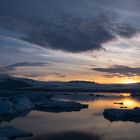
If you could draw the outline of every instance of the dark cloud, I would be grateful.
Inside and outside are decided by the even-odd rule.
[[[58,22],[51,19],[48,19],[50,23],[49,25],[48,21],[41,24],[37,24],[37,26],[41,27],[42,29],[31,30],[33,31],[27,35],[24,39],[29,42],[37,44],[44,47],[48,47],[54,49],[58,49],[71,52],[81,52],[90,50],[99,49],[101,48],[101,44],[106,42],[114,38],[114,36],[104,27],[98,23],[97,24],[98,21],[93,20],[88,21],[85,19],[80,18],[70,15],[71,16],[68,15],[60,18],[61,22],[59,20]],[[99,21],[102,22],[104,21]]]
[[[31,138],[31,140],[41,140],[39,139],[44,140],[61,140],[59,139],[64,140],[101,140],[102,136],[100,136],[96,134],[85,133],[81,132],[71,131],[70,132],[56,133],[51,134],[47,135],[40,136],[35,138]]]
[[[1,72],[5,72],[12,71],[20,67],[31,67],[42,66],[46,66],[47,64],[48,63],[40,62],[21,62],[19,63],[15,63],[7,65],[1,66],[0,69]]]
[[[66,77],[66,75],[58,72],[51,72],[53,73],[49,73],[48,75],[52,75],[57,76],[62,78]]]
[[[23,76],[29,78],[38,78],[39,80],[39,77],[46,77],[48,75],[44,73],[37,73],[33,72],[30,72],[21,74]]]
[[[53,18],[44,19],[30,18],[19,18],[15,17],[11,19],[5,19],[4,17],[3,24],[1,24],[1,25],[14,31],[22,33],[26,35],[20,39],[22,39],[28,42],[39,45],[39,46],[47,48],[72,52],[82,52],[92,50],[97,50],[102,48],[102,44],[103,44],[112,40],[116,38],[117,34],[118,35],[125,37],[130,37],[134,35],[137,31],[137,29],[127,24],[118,23],[117,21],[114,22],[115,18],[114,20],[111,16],[101,15],[100,15],[94,19],[86,19],[72,15],[66,15],[58,18],[53,19]]]
[[[34,69],[31,71],[21,72],[23,71],[16,72],[17,69],[23,67],[32,67],[30,68],[37,67],[42,67],[50,65],[48,64],[50,63],[42,62],[20,62],[18,63],[14,63],[6,65],[0,65],[0,73],[7,74],[15,75],[15,74],[24,76],[25,77],[35,78],[36,77],[41,77],[43,80],[43,77],[50,76],[60,77],[63,78],[67,76],[67,75],[64,74],[59,72],[49,72],[45,71],[40,73],[38,68],[38,71],[34,71]]]
[[[115,65],[115,66],[108,68],[95,68],[91,69],[99,72],[108,73],[105,75],[104,76],[109,78],[117,76],[115,77],[129,77],[136,76],[140,76],[140,68],[138,67],[134,68],[126,66]]]
[[[97,2],[103,5],[117,8],[123,11],[124,10],[125,11],[129,11],[130,13],[133,12],[140,12],[140,7],[139,9],[140,3],[140,1],[138,0],[126,0],[128,1],[124,0],[106,0],[108,1],[101,0],[97,0],[95,1],[99,1]]]
[[[114,6],[113,2],[110,4],[106,5],[105,4],[106,8],[104,8],[104,1],[90,0],[85,1],[85,0],[75,0],[70,1],[60,0],[59,2],[56,0],[52,2],[48,0],[44,0],[41,2],[38,0],[33,1],[31,0],[25,0],[20,3],[16,0],[13,2],[7,3],[7,7],[4,1],[3,6],[8,10],[4,10],[4,8],[0,7],[1,12],[0,21],[0,26],[7,28],[13,31],[18,32],[25,35],[21,39],[31,43],[36,44],[42,47],[71,52],[82,52],[91,50],[95,50],[102,49],[102,44],[110,41],[116,38],[118,35],[124,37],[132,37],[139,30],[135,26],[126,22],[120,21],[115,12],[111,10],[106,10],[108,6]]]
[[[90,11],[92,15],[93,14],[92,11],[98,10],[99,6],[103,6],[109,8],[113,7],[114,8],[118,8],[118,9],[126,11],[129,10],[129,12],[136,12],[140,11],[139,7],[140,5],[140,1],[138,0],[116,0],[106,0],[108,1],[102,0],[70,0],[72,1],[66,0],[52,0],[54,1],[46,0],[41,0],[41,3],[40,0],[26,0],[22,1],[16,0],[12,1],[8,0],[0,0],[0,5],[1,13],[3,10],[3,12],[8,14],[15,13],[13,14],[17,13],[21,14],[26,15],[28,14],[29,16],[33,15],[34,16],[36,15],[41,16],[56,15],[61,12],[75,12],[82,13],[82,14],[87,12],[89,16],[90,12],[89,14]],[[26,9],[22,9],[25,8],[26,6]],[[50,12],[52,13],[47,13]],[[94,6],[94,10],[93,8]]]

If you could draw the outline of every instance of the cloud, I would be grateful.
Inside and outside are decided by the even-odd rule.
[[[136,67],[134,68],[126,66],[116,65],[112,66],[114,67],[106,68],[95,68],[91,69],[99,72],[106,73],[108,74],[104,75],[104,76],[109,78],[114,77],[129,77],[136,76],[140,76],[140,67]]]
[[[20,63],[16,63],[5,65],[0,67],[0,71],[3,72],[8,72],[18,69],[16,68],[25,67],[34,67],[38,66],[36,67],[41,66],[46,66],[47,64],[48,63],[40,62],[18,62]]]
[[[47,74],[50,75],[57,76],[62,78],[66,77],[66,75],[58,72],[52,72]]]
[[[6,22],[4,26],[9,26],[10,24],[10,29],[19,32],[26,34],[21,39],[31,43],[36,44],[40,46],[45,48],[49,48],[57,50],[61,50],[71,52],[82,52],[92,50],[98,50],[102,48],[102,44],[111,41],[117,37],[118,35],[124,37],[128,37],[128,38],[134,35],[137,31],[137,29],[126,24],[118,23],[115,21],[114,23],[111,21],[116,20],[111,17],[110,17],[106,15],[99,15],[101,16],[94,18],[96,19],[86,19],[72,15],[67,15],[54,19],[49,18],[47,19],[36,19],[38,18],[32,19],[28,18],[18,19],[17,17],[13,17],[16,19],[9,19],[10,23]],[[14,20],[13,24],[12,20]]]
[[[9,74],[19,76],[30,78],[38,78],[42,79],[47,77],[48,76],[57,77],[64,78],[68,75],[66,75],[60,72],[47,72],[45,68],[45,70],[43,70],[46,65],[47,67],[49,63],[50,66],[50,63],[42,62],[21,62],[17,63],[14,63],[6,65],[0,65],[0,73],[3,74]],[[29,69],[27,70],[24,69],[24,70],[17,71],[19,67],[20,69],[21,67],[23,68],[30,67],[30,71]],[[39,68],[35,69],[34,67],[42,67],[42,69],[37,69]]]
[[[68,76],[62,73],[56,72],[43,72],[39,73],[33,72],[29,72],[31,73],[27,73],[21,74],[25,77],[30,77],[31,78],[40,77],[38,78],[43,79],[45,77],[46,78],[48,76],[52,76],[64,78]]]
[[[66,140],[73,140],[71,139],[75,140],[79,140],[77,139],[84,140],[101,140],[103,136],[100,136],[96,134],[85,133],[81,132],[71,131],[70,132],[56,133],[51,134],[47,135],[43,135],[38,137],[32,138],[30,139],[33,140],[41,140],[39,139],[44,140],[57,140],[59,139],[64,140],[68,139]]]
[[[21,39],[31,43],[36,44],[42,47],[46,48],[50,48],[56,50],[61,50],[69,52],[75,52],[73,53],[102,49],[102,45],[107,42],[111,41],[119,36],[125,37],[129,38],[136,34],[139,30],[132,24],[120,21],[120,20],[116,13],[112,10],[107,10],[103,6],[103,1],[100,2],[88,0],[87,2],[76,0],[77,1],[72,1],[68,3],[63,0],[61,2],[55,1],[55,5],[47,0],[41,3],[37,0],[33,3],[35,4],[31,6],[32,0],[28,1],[23,2],[23,8],[20,4],[23,10],[27,5],[27,12],[23,13],[19,10],[18,3],[17,1],[12,5],[13,7],[11,11],[16,11],[11,15],[9,12],[10,16],[1,16],[0,20],[0,24],[3,28],[7,28],[13,31],[18,32],[24,35]],[[40,11],[35,14],[33,12],[36,6],[40,5],[37,11]],[[53,11],[52,15],[48,14]],[[21,16],[16,16],[19,14]],[[37,14],[40,16],[38,18]]]

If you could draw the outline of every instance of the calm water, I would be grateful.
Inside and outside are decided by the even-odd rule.
[[[71,140],[69,139],[78,140],[93,140],[97,139],[108,140],[139,140],[140,134],[140,123],[130,122],[123,122],[119,121],[115,122],[111,122],[104,118],[102,114],[104,109],[112,107],[116,108],[120,108],[120,105],[114,105],[113,103],[117,101],[124,102],[124,105],[128,107],[128,108],[132,108],[138,106],[140,107],[140,102],[133,99],[129,97],[124,97],[126,98],[116,99],[110,99],[100,98],[96,100],[90,101],[81,101],[84,103],[89,104],[89,108],[88,109],[84,109],[79,112],[61,113],[50,113],[34,111],[30,112],[28,116],[24,117],[17,118],[8,123],[5,122],[1,124],[4,126],[8,124],[10,124],[17,128],[32,132],[35,135],[31,138],[21,138],[17,140],[60,140],[58,139],[67,140]]]

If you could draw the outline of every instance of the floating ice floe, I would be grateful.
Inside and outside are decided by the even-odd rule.
[[[21,113],[28,110],[32,110],[35,106],[27,97],[16,98],[15,96],[15,99],[9,98],[4,98],[0,99],[0,115],[11,115]]]
[[[104,110],[103,114],[105,118],[112,122],[113,121],[127,121],[140,122],[140,108],[138,107],[136,107],[132,109],[117,109],[113,108],[107,109]]]
[[[4,120],[9,121],[16,117],[21,116],[27,115],[30,111],[35,110],[37,110],[49,112],[61,112],[66,111],[64,112],[74,111],[78,111],[84,108],[86,108],[89,106],[77,102],[71,101],[62,101],[55,99],[48,99],[46,95],[32,94],[28,95],[24,95],[11,97],[4,97],[0,98],[0,118],[2,122]]]
[[[37,105],[38,109],[44,111],[56,112],[60,112],[67,111],[65,112],[74,111],[78,111],[84,108],[86,108],[89,106],[87,105],[71,101],[64,101],[52,100],[48,100],[45,102],[38,102]]]
[[[31,110],[31,109],[35,108],[35,105],[31,102],[29,98],[25,97],[21,98],[19,98],[15,100],[14,105],[16,112],[20,112],[21,111],[22,112],[27,110]]]
[[[15,128],[14,128],[11,126],[6,126],[8,127],[0,128],[0,140],[7,140],[16,138],[21,137],[29,137],[33,135],[32,133],[23,131],[24,130],[19,130]]]

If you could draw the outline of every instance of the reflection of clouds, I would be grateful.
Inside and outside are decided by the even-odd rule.
[[[94,112],[96,113],[92,113],[92,115],[99,117],[103,116],[102,115],[102,112]]]
[[[101,140],[102,136],[100,136],[96,134],[85,133],[83,132],[70,131],[70,132],[55,133],[53,133],[48,135],[44,135],[33,138],[30,140]]]

